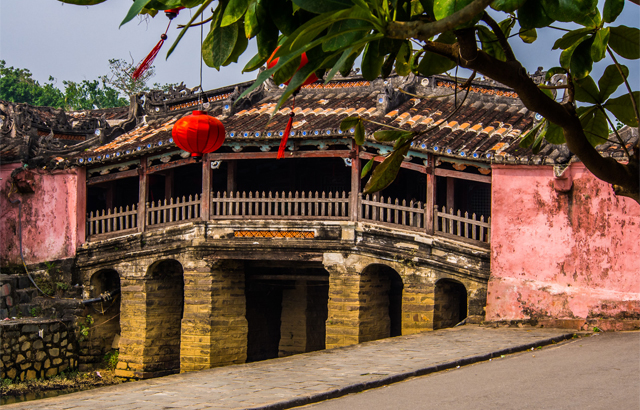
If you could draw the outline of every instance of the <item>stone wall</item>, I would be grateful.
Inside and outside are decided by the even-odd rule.
[[[72,331],[72,322],[68,321],[28,319],[23,320],[0,323],[0,380],[5,378],[21,381],[54,376],[66,371],[76,369],[78,362],[78,358],[75,335]]]

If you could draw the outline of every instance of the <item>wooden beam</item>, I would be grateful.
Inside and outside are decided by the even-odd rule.
[[[351,170],[351,195],[350,199],[351,215],[351,221],[357,221],[359,217],[360,212],[358,204],[359,202],[358,197],[360,193],[361,189],[361,169],[360,164],[359,151],[360,147],[355,144],[354,145],[351,157],[352,161]]]
[[[119,179],[137,176],[139,175],[137,168],[132,170],[130,170],[119,172],[112,174],[101,175],[96,177],[88,178],[86,182],[87,185],[93,185],[97,184],[111,181]]]
[[[138,232],[145,232],[146,218],[147,192],[148,188],[147,162],[147,158],[143,158],[141,162],[141,166],[138,170],[139,174],[139,198],[137,218]]]
[[[201,219],[204,221],[208,221],[210,217],[211,193],[211,178],[212,174],[211,165],[210,154],[206,153],[203,157],[202,166],[202,184],[201,207]]]
[[[169,169],[185,165],[196,163],[199,161],[191,157],[190,158],[182,159],[170,162],[152,166],[147,167],[147,174],[149,174]]]
[[[423,173],[427,173],[427,167],[423,165],[412,163],[407,161],[403,161],[400,167],[407,169]],[[373,158],[376,162],[382,162],[387,157],[377,155],[370,153],[364,152],[360,152],[358,156],[362,159],[369,160]]]
[[[468,180],[486,183],[491,183],[491,176],[480,175],[467,173],[459,171],[450,170],[439,168],[435,168],[435,175],[438,176],[448,177]]]
[[[236,190],[236,181],[237,165],[237,161],[235,160],[229,160],[227,163],[227,193],[235,192]]]
[[[87,214],[87,191],[86,168],[82,167],[78,167],[76,170],[77,179],[76,208],[77,209],[76,216],[76,245],[81,245],[86,242]]]
[[[434,235],[434,206],[436,203],[436,188],[435,184],[436,180],[436,176],[432,173],[428,173],[426,176],[426,181],[427,185],[426,190],[426,198],[425,221],[425,225],[427,234]]]
[[[313,151],[300,151],[286,152],[284,159],[291,158],[348,158],[352,150],[328,150],[324,151],[320,150],[315,150]],[[276,159],[277,155],[277,152],[250,152],[228,153],[212,153],[211,161],[224,160],[260,159]]]

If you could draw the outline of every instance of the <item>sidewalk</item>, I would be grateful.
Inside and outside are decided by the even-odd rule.
[[[393,383],[412,377],[488,359],[569,338],[574,334],[563,330],[534,328],[489,328],[467,325],[462,327],[374,341],[344,348],[315,352],[259,362],[187,373],[79,392],[53,398],[2,406],[4,409],[50,409],[91,410],[116,408],[120,410],[149,409],[284,409],[324,400]]]

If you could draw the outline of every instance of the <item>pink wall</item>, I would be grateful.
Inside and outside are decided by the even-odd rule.
[[[640,323],[640,205],[629,199],[616,197],[608,184],[596,179],[579,163],[570,165],[561,179],[555,179],[552,166],[494,166],[492,174],[492,255],[486,319],[490,321],[536,319],[558,326],[562,322],[569,327],[585,327],[589,324],[621,328],[623,318],[626,322],[624,328],[637,327]]]
[[[16,193],[14,189],[9,199],[20,199],[22,203],[22,229],[23,253],[27,264],[69,258],[75,256],[76,247],[84,236],[84,222],[77,215],[79,197],[84,204],[84,170],[72,169],[50,173],[42,170],[29,170],[21,174],[20,179],[33,187],[34,193]],[[11,172],[21,164],[7,164],[0,167],[0,245],[0,264],[21,264],[18,234],[18,204],[12,204],[7,197],[12,188]]]

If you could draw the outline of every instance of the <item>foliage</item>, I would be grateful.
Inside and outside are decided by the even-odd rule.
[[[119,355],[119,351],[117,350],[112,350],[105,355],[103,359],[103,363],[106,369],[110,370],[114,370],[116,368],[118,361]]]
[[[36,306],[36,307],[31,308],[29,312],[32,317],[37,317],[42,313],[42,309],[40,306]]]
[[[92,316],[91,315],[87,315],[84,319],[84,320],[78,322],[78,341],[81,342],[85,341],[88,338],[89,334],[90,327],[94,324],[94,320]]]
[[[22,103],[28,103],[33,105],[42,106],[61,107],[64,103],[64,94],[50,82],[41,85],[32,78],[32,73],[27,69],[23,69],[11,67],[7,67],[5,60],[0,60],[0,99],[13,102]],[[51,76],[48,81],[55,80]]]
[[[279,84],[291,79],[275,109],[278,109],[313,72],[327,82],[338,72],[348,74],[358,56],[362,56],[361,71],[366,80],[389,76],[393,69],[400,75],[413,73],[425,76],[445,72],[457,66],[471,70],[513,88],[527,108],[542,115],[545,122],[523,138],[522,145],[537,151],[544,139],[553,144],[565,143],[597,177],[612,184],[616,193],[640,200],[637,145],[627,152],[628,165],[602,156],[593,147],[607,140],[609,128],[614,129],[613,118],[632,127],[638,127],[639,93],[629,87],[627,67],[617,62],[619,58],[634,60],[640,59],[639,28],[614,24],[625,6],[625,0],[571,0],[230,0],[218,2],[209,19],[210,27],[202,48],[204,63],[217,69],[237,61],[247,48],[247,39],[256,39],[258,52],[243,69],[250,72],[261,67],[272,54],[280,59],[276,65],[259,73],[253,86],[246,90],[245,95],[271,76]],[[545,28],[558,30],[557,41],[549,48],[562,50],[558,66],[548,70],[547,84],[538,85],[528,76],[512,50],[511,43],[518,40],[530,45],[533,53],[545,52],[537,43],[537,30]],[[154,15],[160,10],[183,6],[193,9],[191,18],[169,50],[169,55],[197,18],[211,9],[212,0],[135,0],[122,24],[139,15]],[[397,163],[406,152],[407,141],[423,136],[396,133],[383,136],[388,141],[396,141],[394,150],[372,175],[368,191],[379,189],[397,174]],[[591,77],[594,64],[603,62],[606,54],[614,61],[597,81]],[[567,99],[558,102],[551,91],[555,88],[565,88]],[[554,74],[566,75],[567,80],[559,86],[548,83]],[[296,72],[302,52],[307,54],[309,63]],[[611,99],[612,92],[623,86],[627,94]],[[92,4],[97,0],[60,0],[78,4]],[[615,142],[627,149],[618,135]],[[501,15],[499,23],[491,16]]]
[[[99,76],[99,79],[105,84],[118,91],[122,95],[129,97],[136,94],[150,90],[148,83],[155,74],[155,70],[152,66],[147,70],[137,79],[133,79],[131,76],[137,67],[132,62],[128,62],[122,59],[109,59],[109,65],[110,75]],[[154,83],[152,87],[154,89],[166,90],[178,84],[164,84]]]

